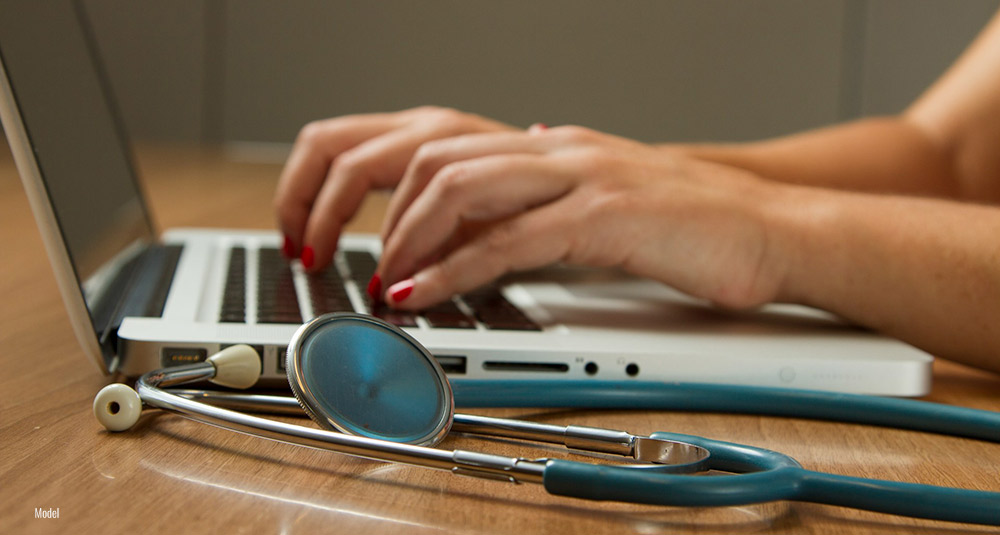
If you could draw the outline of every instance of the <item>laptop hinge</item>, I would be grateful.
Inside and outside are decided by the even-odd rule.
[[[111,284],[118,285],[114,290],[120,290],[121,297],[112,313],[106,317],[106,323],[100,324],[100,344],[103,350],[111,350],[117,355],[117,331],[125,317],[161,317],[182,250],[182,245],[153,245],[149,246],[132,260],[121,271],[117,279]]]

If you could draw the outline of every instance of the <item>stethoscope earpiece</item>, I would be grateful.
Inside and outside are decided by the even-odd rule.
[[[139,394],[133,389],[121,383],[115,383],[106,386],[100,390],[94,400],[93,411],[96,418],[107,430],[115,432],[128,430],[136,424],[142,412],[142,404]]]

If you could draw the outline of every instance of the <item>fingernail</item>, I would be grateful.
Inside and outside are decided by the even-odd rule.
[[[414,280],[411,278],[397,283],[391,286],[388,290],[389,296],[395,304],[403,301],[411,294],[414,287]]]
[[[528,132],[532,134],[540,132],[548,129],[548,126],[544,123],[534,123],[528,128]]]
[[[312,247],[307,245],[303,248],[302,253],[300,259],[304,268],[309,269],[313,267],[315,260],[315,253]]]
[[[367,293],[370,298],[375,302],[380,302],[381,300],[382,281],[379,275],[375,274],[370,280],[367,287]]]
[[[295,249],[294,244],[291,239],[288,235],[284,235],[284,239],[282,247],[282,252],[286,259],[293,259],[295,256]]]

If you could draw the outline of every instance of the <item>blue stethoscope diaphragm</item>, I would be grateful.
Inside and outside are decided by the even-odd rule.
[[[435,445],[449,432],[454,415],[454,403],[451,388],[443,370],[431,354],[402,330],[364,315],[349,313],[335,313],[321,316],[304,325],[293,335],[286,357],[286,370],[293,393],[309,416],[324,428],[360,436],[416,445]]]

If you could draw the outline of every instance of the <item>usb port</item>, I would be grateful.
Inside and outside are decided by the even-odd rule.
[[[445,373],[451,375],[460,375],[466,373],[467,360],[466,357],[462,356],[441,355],[435,357]]]

